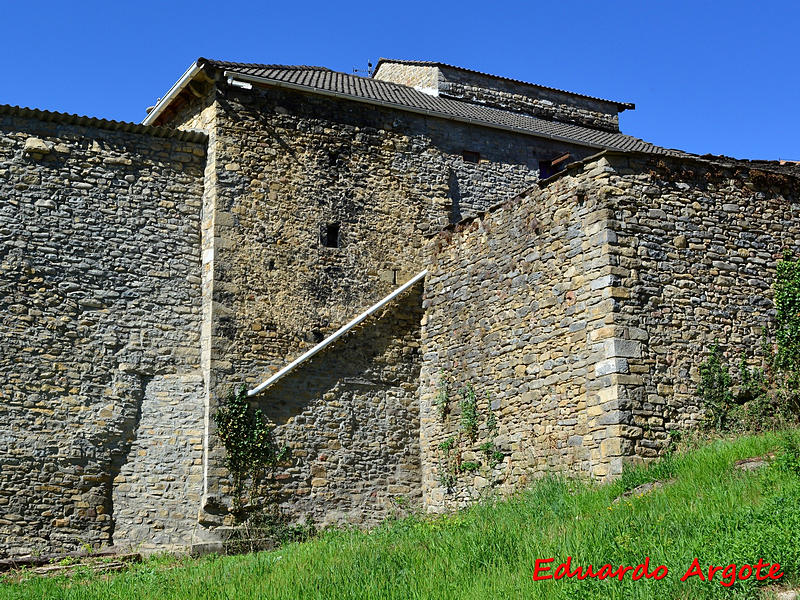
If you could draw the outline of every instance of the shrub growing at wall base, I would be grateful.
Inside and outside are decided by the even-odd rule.
[[[733,396],[731,386],[731,378],[727,366],[723,364],[722,354],[718,344],[714,344],[711,348],[709,357],[699,367],[701,381],[698,389],[698,393],[707,411],[708,418],[713,427],[720,430],[725,429],[728,423],[730,409],[733,402]]]
[[[233,491],[234,513],[239,513],[244,509],[246,484],[250,482],[249,500],[253,500],[268,469],[289,458],[289,450],[285,447],[278,447],[273,436],[274,427],[270,425],[260,409],[254,409],[247,400],[246,386],[242,385],[234,391],[229,392],[228,396],[221,402],[214,416],[217,427],[217,435],[223,443],[227,453],[226,464],[233,480]]]
[[[242,385],[229,393],[219,405],[214,417],[218,429],[217,434],[226,449],[226,465],[232,478],[232,513],[238,526],[226,543],[226,552],[234,554],[264,550],[289,541],[303,541],[314,534],[313,525],[292,525],[289,518],[269,496],[261,493],[268,471],[289,458],[289,448],[277,446],[273,435],[274,427],[268,421],[260,409],[252,407],[248,401],[246,387]]]

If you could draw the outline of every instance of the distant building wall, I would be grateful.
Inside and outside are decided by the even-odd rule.
[[[200,368],[200,216],[205,138],[58,114],[6,108],[0,114],[0,308],[1,366],[4,376],[0,388],[0,554],[77,549],[85,542],[95,547],[115,542],[166,548],[190,543],[200,496],[202,447],[203,380]]]
[[[388,81],[412,87],[433,95],[438,95],[440,84],[439,70],[438,66],[415,65],[389,62],[382,62],[378,66],[373,76],[377,80]]]
[[[462,100],[480,103],[511,111],[522,112],[545,119],[573,123],[607,131],[619,132],[618,109],[615,103],[574,95],[545,88],[444,67],[440,69],[440,94]]]
[[[421,64],[381,61],[374,75],[375,79],[406,85],[430,94],[526,114],[544,119],[576,124],[611,132],[619,132],[619,105],[614,102],[593,98],[514,80],[495,77],[477,72],[434,64]]]

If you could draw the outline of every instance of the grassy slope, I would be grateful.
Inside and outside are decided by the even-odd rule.
[[[18,584],[0,584],[0,598],[240,599],[257,598],[432,598],[655,598],[758,597],[754,577],[728,588],[694,579],[681,584],[680,578],[696,555],[704,564],[754,563],[760,558],[783,565],[783,584],[800,582],[800,476],[770,468],[748,474],[732,468],[734,460],[763,454],[778,447],[779,437],[772,434],[716,443],[691,453],[679,455],[648,470],[630,472],[620,481],[605,487],[548,479],[509,501],[482,504],[461,513],[433,520],[412,518],[395,521],[370,532],[332,531],[309,543],[289,545],[277,551],[236,557],[208,557],[197,560],[151,559],[125,573],[107,578],[32,578]],[[572,580],[532,582],[534,559],[554,557],[562,561],[570,554],[574,565],[636,565],[649,555],[652,565],[667,564],[670,573],[662,581]],[[611,504],[623,489],[651,479],[672,475],[678,479],[674,484],[626,502]]]

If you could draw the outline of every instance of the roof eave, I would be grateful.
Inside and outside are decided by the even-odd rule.
[[[141,123],[143,125],[152,125],[156,120],[172,102],[194,78],[202,69],[202,59],[198,59],[192,63],[184,73],[173,85],[168,91],[156,104]]]

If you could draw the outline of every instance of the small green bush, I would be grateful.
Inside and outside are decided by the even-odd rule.
[[[247,398],[246,386],[242,385],[236,390],[230,392],[219,404],[214,416],[217,427],[217,434],[226,449],[226,465],[232,476],[233,488],[234,511],[240,510],[244,502],[243,496],[246,482],[250,481],[252,498],[266,470],[289,458],[289,448],[277,446],[273,436],[274,427],[270,425],[261,410],[251,407]]]
[[[800,437],[787,432],[782,436],[779,451],[773,463],[773,468],[783,472],[791,473],[800,477]]]
[[[728,369],[724,364],[721,350],[716,342],[710,349],[710,356],[701,364],[699,369],[701,380],[698,392],[704,406],[707,410],[712,426],[719,430],[723,430],[727,424],[728,414],[733,403],[733,396],[731,386],[731,379]]]

